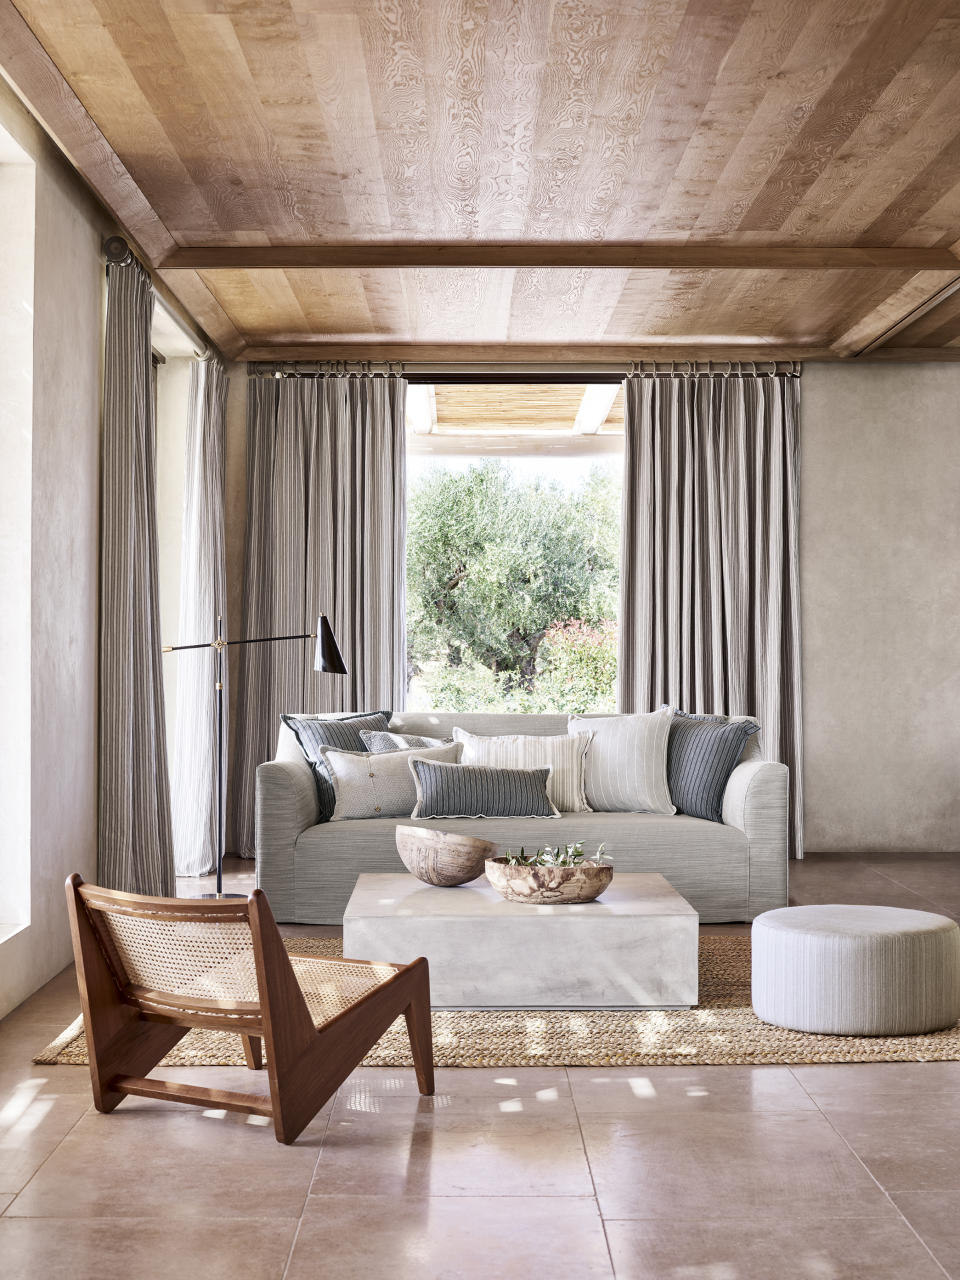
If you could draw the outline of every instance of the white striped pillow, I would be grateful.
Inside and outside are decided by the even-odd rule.
[[[653,713],[598,718],[570,716],[567,732],[577,736],[585,730],[593,731],[593,739],[586,757],[585,788],[587,801],[594,810],[610,812],[648,812],[670,815],[675,814],[667,779],[667,750],[673,713],[669,707]]]
[[[486,737],[475,735],[455,726],[452,731],[455,740],[463,745],[460,764],[527,770],[545,767],[551,768],[546,790],[550,800],[561,813],[585,812],[590,809],[585,792],[584,779],[585,759],[592,736],[591,731],[565,736],[511,735]]]

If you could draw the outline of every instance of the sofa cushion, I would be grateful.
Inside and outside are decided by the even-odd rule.
[[[387,731],[374,731],[360,730],[360,736],[368,751],[375,753],[386,753],[412,749],[422,749],[448,745],[453,739],[410,734],[404,734]]]
[[[550,799],[546,790],[550,769],[546,768],[524,770],[440,763],[412,754],[408,762],[416,782],[417,802],[411,818],[447,817],[560,817]]]
[[[591,809],[610,812],[649,812],[671,815],[675,813],[667,780],[667,750],[672,714],[669,708],[648,714],[622,715],[600,718],[570,717],[568,732],[572,734],[587,730],[594,734],[586,755],[585,770],[586,797]]]
[[[592,731],[560,736],[528,735],[509,735],[487,736],[471,734],[461,727],[453,727],[453,737],[464,746],[459,762],[464,765],[479,765],[510,769],[550,768],[546,794],[559,812],[583,812],[590,808],[584,790],[584,776],[585,758],[593,736]]]
[[[390,711],[380,711],[369,713],[353,713],[340,717],[328,717],[282,713],[281,720],[293,732],[304,756],[312,768],[317,786],[321,823],[329,820],[334,811],[336,799],[331,780],[319,749],[321,745],[348,751],[364,752],[365,748],[359,733],[360,729],[387,730]]]
[[[671,797],[679,812],[717,823],[722,822],[723,795],[732,772],[740,760],[745,744],[749,738],[759,732],[759,725],[751,719],[691,714],[674,710],[667,753],[667,772]]]
[[[318,747],[330,777],[335,795],[335,807],[330,820],[335,821],[393,816],[410,816],[417,799],[417,789],[409,768],[409,759],[416,754],[419,758],[455,763],[460,753],[459,744],[454,743],[429,750],[420,748],[386,753],[342,751],[324,746]]]
[[[456,834],[479,837],[495,843],[500,849],[584,842],[589,855],[602,840],[614,858],[615,873],[637,871],[659,872],[700,912],[702,919],[714,921],[743,919],[749,891],[748,837],[738,828],[682,816],[587,812],[552,818],[446,818],[418,820],[421,825]],[[399,873],[404,867],[396,851],[395,828],[410,819],[395,818],[319,825],[306,829],[297,840],[295,858],[299,919],[322,923],[338,923],[359,873]]]

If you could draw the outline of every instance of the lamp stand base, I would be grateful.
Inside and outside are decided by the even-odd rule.
[[[245,900],[248,895],[236,893],[215,893],[206,893],[198,895],[200,899],[240,899]]]

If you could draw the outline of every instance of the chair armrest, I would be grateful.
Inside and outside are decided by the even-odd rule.
[[[256,777],[256,858],[257,886],[266,893],[276,920],[291,922],[296,920],[295,845],[302,832],[319,821],[319,807],[315,781],[310,767],[305,760],[275,760],[258,765]]]
[[[749,761],[738,765],[729,778],[722,802],[723,822],[744,832],[748,843],[749,875],[749,915],[751,919],[764,911],[788,905],[789,770],[783,764],[764,761]]]

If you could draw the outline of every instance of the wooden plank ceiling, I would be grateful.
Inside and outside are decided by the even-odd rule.
[[[960,0],[471,0],[14,0],[0,0],[0,60],[7,75],[193,314],[231,355],[295,357],[621,359],[666,355],[855,357],[890,335],[890,358],[960,358],[960,117]]]

